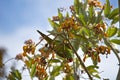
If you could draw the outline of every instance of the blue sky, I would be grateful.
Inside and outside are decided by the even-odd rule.
[[[47,19],[53,15],[57,15],[57,8],[59,7],[63,7],[65,5],[71,5],[69,4],[73,1],[68,0],[64,1],[64,0],[63,1],[57,0],[0,0],[0,32],[5,34],[6,33],[10,33],[17,29],[21,26],[21,27],[24,26],[24,27],[27,26],[31,27],[35,26],[33,27],[38,27],[38,26],[43,29],[48,28],[48,23]]]
[[[5,34],[10,33],[19,28],[25,26],[23,27],[27,26],[31,27],[35,26],[33,27],[39,27],[43,29],[48,27],[49,24],[48,23],[47,18],[57,14],[57,8],[60,7],[68,6],[68,5],[72,4],[73,0],[0,0],[0,32],[1,34]],[[117,5],[117,0],[111,0],[111,2],[116,8],[118,4]],[[103,1],[105,0],[101,0]]]
[[[17,54],[21,52],[24,41],[30,38],[31,38],[37,42],[39,40],[39,36],[37,32],[35,31],[38,29],[44,32],[51,29],[50,24],[49,26],[48,18],[53,16],[56,15],[57,15],[57,8],[62,7],[66,7],[68,10],[68,6],[69,6],[72,4],[73,0],[0,0],[0,47],[3,46],[7,49],[8,55],[11,57],[15,57],[15,54]],[[115,79],[117,72],[118,67],[117,65],[117,61],[115,58],[114,54],[111,54],[108,59],[102,56],[103,58],[101,64],[99,64],[100,66],[101,71],[105,71],[101,75],[106,78],[110,78],[110,80],[115,80]],[[110,0],[112,5],[115,7],[118,5],[117,0]],[[104,2],[106,0],[99,0]]]

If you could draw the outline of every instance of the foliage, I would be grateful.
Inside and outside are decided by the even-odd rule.
[[[115,44],[120,45],[120,32],[118,28],[114,24],[118,22],[118,17],[119,11],[118,13],[118,8],[113,9],[110,4],[110,0],[106,0],[106,1],[105,5],[103,5],[97,0],[85,0],[81,1],[77,0],[74,0],[74,4],[70,7],[70,13],[66,12],[66,16],[59,8],[58,11],[58,16],[53,16],[51,20],[51,18],[48,19],[53,29],[52,31],[48,31],[50,35],[47,35],[38,30],[37,31],[40,35],[41,37],[39,42],[35,44],[36,43],[31,40],[32,39],[25,41],[25,45],[23,47],[23,51],[22,53],[17,55],[15,59],[23,61],[25,65],[24,67],[27,69],[32,80],[35,76],[36,77],[40,80],[54,80],[56,76],[62,75],[63,74],[64,75],[63,80],[77,80],[81,78],[85,74],[83,73],[87,73],[89,79],[92,80],[97,78],[99,79],[101,78],[98,71],[99,66],[97,64],[101,62],[101,58],[100,55],[108,55],[113,51],[117,56],[116,51],[119,52],[118,50],[111,47]],[[13,79],[21,80],[22,78],[21,73],[17,70],[13,71],[12,71],[8,77],[9,80],[15,80]],[[93,63],[91,65],[87,66],[84,64],[85,62],[89,57]],[[79,53],[78,50],[81,49],[84,54]],[[40,44],[44,44],[39,49]],[[110,23],[108,24],[107,25],[109,19]],[[79,55],[83,55],[83,59],[81,56]],[[119,57],[117,57],[119,61],[120,61]]]
[[[2,79],[3,78],[5,74],[5,70],[3,62],[5,54],[6,54],[6,49],[2,47],[0,47],[0,79]]]

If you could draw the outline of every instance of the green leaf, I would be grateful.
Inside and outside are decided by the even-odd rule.
[[[116,44],[120,45],[120,39],[114,39],[110,40],[111,42]]]
[[[86,25],[85,18],[83,14],[81,14],[79,15],[79,19],[82,23],[84,27]]]
[[[69,18],[69,12],[66,13],[66,18]]]
[[[91,65],[87,67],[87,69],[92,76],[100,79],[100,76],[98,74],[99,72],[95,69],[98,68],[98,66],[92,65]]]
[[[118,22],[119,20],[119,15],[115,16],[111,23],[112,24],[114,24]]]
[[[86,68],[89,69],[100,68],[98,66],[94,65],[90,65]]]
[[[86,0],[85,1],[83,5],[83,10],[86,10],[88,6],[88,1]],[[81,1],[80,0],[80,2],[81,2]]]
[[[28,62],[28,64],[26,64],[28,68],[31,68],[33,60],[32,57]]]
[[[52,72],[50,74],[51,76],[55,76],[54,77],[59,75],[60,73],[60,71],[62,67],[60,66],[54,66]]]
[[[68,74],[67,73],[66,78],[65,80],[74,80],[74,76],[72,74]]]
[[[56,29],[60,26],[58,25],[60,24],[56,23],[49,18],[48,19],[48,20],[50,24],[53,28],[54,30],[58,30]]]
[[[117,8],[113,10],[110,14],[108,18],[111,19],[115,19],[113,18],[117,15],[119,15],[119,8]]]
[[[74,0],[74,8],[76,13],[79,14],[79,7],[80,9],[79,4],[79,0]]]
[[[86,11],[82,8],[84,7],[82,3],[79,3],[79,13],[78,17],[80,21],[83,25],[84,26],[85,26],[88,20],[88,17]]]
[[[54,76],[50,76],[50,79],[48,80],[55,80],[55,77]]]
[[[96,73],[97,73],[99,72],[95,69],[90,69],[92,70],[88,70],[91,74]]]
[[[106,2],[104,12],[105,17],[108,17],[111,11],[110,1],[108,0],[106,0]]]
[[[92,61],[95,66],[97,66],[98,62],[97,58],[98,56],[97,52],[96,52],[92,55],[94,55],[94,58],[91,57]],[[91,71],[92,72],[95,70]]]
[[[49,62],[55,63],[59,63],[62,62],[58,59],[53,59]]]
[[[98,15],[96,19],[96,23],[97,23],[101,22],[102,18],[103,8],[100,12],[99,14],[98,12]]]
[[[117,32],[117,28],[115,27],[110,27],[107,29],[107,33],[108,37],[110,37],[114,36]]]
[[[80,30],[80,34],[83,36],[90,36],[90,30],[86,29],[88,28],[82,27]]]
[[[38,30],[37,31],[50,45],[52,43],[52,39],[50,38],[49,37]]]
[[[117,37],[120,37],[120,30],[119,28]]]
[[[63,16],[61,12],[60,13],[60,9],[58,9],[58,16],[60,20],[60,23],[63,22]]]
[[[101,79],[101,77],[97,74],[93,75],[91,75],[99,79]]]
[[[90,5],[89,10],[88,14],[89,12],[88,18],[89,16],[89,23],[93,23],[91,24],[95,23],[95,18],[96,20],[94,8],[95,7],[91,6]]]
[[[95,68],[97,68],[97,66],[93,65],[91,65],[87,67],[87,69],[91,74],[95,73],[99,73],[98,72]]]
[[[54,49],[54,50],[57,55],[63,58],[72,58],[72,51],[73,50],[69,49],[69,45],[68,44],[60,43],[59,41],[58,45],[56,42],[56,47],[58,48]],[[64,44],[64,45],[63,46],[63,44]]]
[[[80,39],[78,38],[75,39],[71,41],[72,46],[74,46],[74,48],[77,52],[78,51],[80,44]]]
[[[17,77],[18,80],[21,80],[22,79],[21,74],[21,73],[17,70],[14,71],[16,77]]]
[[[48,76],[43,79],[44,80],[48,80]]]
[[[84,25],[86,25],[86,23],[87,23],[89,19],[88,20],[88,15],[84,8],[84,4],[80,3],[80,14],[78,15],[81,15],[82,13],[85,23]]]
[[[32,65],[30,73],[30,76],[33,77],[35,76],[36,71],[36,67],[37,63],[33,64]]]
[[[8,75],[7,80],[16,80],[15,77],[15,76],[12,71],[10,75],[9,73],[9,77]]]
[[[18,70],[14,70],[14,71],[10,73],[12,74],[8,77],[10,80],[15,80],[13,79],[17,80],[15,79],[20,80],[22,79],[21,74]],[[12,79],[10,79],[10,78],[11,78]]]
[[[95,7],[91,6],[89,8],[89,17],[91,18],[95,15],[94,8]]]
[[[66,58],[72,58],[73,57],[72,52],[72,50],[67,48],[66,48],[64,52],[65,52]]]

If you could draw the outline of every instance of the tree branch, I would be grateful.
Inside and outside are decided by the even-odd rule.
[[[80,57],[77,53],[73,46],[72,45],[68,38],[66,38],[71,47],[78,59],[80,63],[84,69],[90,79],[90,80],[94,80],[93,79],[90,74],[85,65]]]
[[[75,50],[69,40],[69,43],[72,49],[80,62],[80,63],[84,69],[90,79],[91,80],[93,80],[90,74],[85,65],[82,61],[82,60],[78,54],[77,54],[76,50]]]
[[[106,43],[112,50],[116,56],[119,62],[120,65],[120,58],[117,51],[116,51],[108,40],[104,37],[105,38],[103,38]],[[116,80],[120,80],[120,66],[119,68]]]
[[[104,41],[105,42],[107,46],[109,46],[114,53],[117,58],[119,62],[120,65],[120,58],[117,51],[115,50],[111,44],[107,39],[108,38],[103,37]]]

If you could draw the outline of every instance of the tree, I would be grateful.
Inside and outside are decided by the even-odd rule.
[[[67,13],[61,12],[64,10],[58,9],[58,16],[53,16],[52,19],[48,19],[53,29],[52,31],[48,31],[49,35],[47,35],[38,30],[37,31],[40,35],[41,37],[39,42],[35,44],[31,39],[25,41],[25,45],[23,47],[23,51],[22,53],[17,55],[15,59],[23,61],[24,65],[23,68],[28,70],[29,74],[30,74],[31,80],[35,77],[36,77],[40,80],[54,80],[56,76],[60,75],[64,75],[63,80],[78,80],[81,78],[85,79],[87,78],[91,80],[98,78],[99,79],[101,78],[97,69],[100,67],[97,64],[101,62],[101,60],[100,55],[104,55],[108,56],[112,50],[120,64],[119,50],[114,48],[114,44],[120,45],[120,29],[114,25],[119,21],[119,8],[117,8],[113,9],[111,5],[109,0],[106,0],[106,4],[105,5],[101,5],[101,4],[102,3],[97,0],[84,0],[80,1],[78,0],[74,0],[74,4],[70,7],[70,12],[65,12]],[[7,78],[9,80],[17,80],[15,79],[21,80],[22,78],[21,74],[19,70],[16,69],[11,71]],[[86,59],[89,59],[87,58],[91,59],[92,63],[91,65],[87,66],[85,64]],[[83,54],[78,52],[78,50],[82,50]],[[37,46],[41,44],[43,44],[41,47]],[[79,55],[84,55],[84,57],[83,58]],[[85,77],[87,73],[88,77]],[[119,72],[118,75],[120,75]]]
[[[3,63],[4,57],[6,53],[6,49],[2,47],[0,47],[0,79],[2,79],[5,74],[5,68],[3,67]]]

